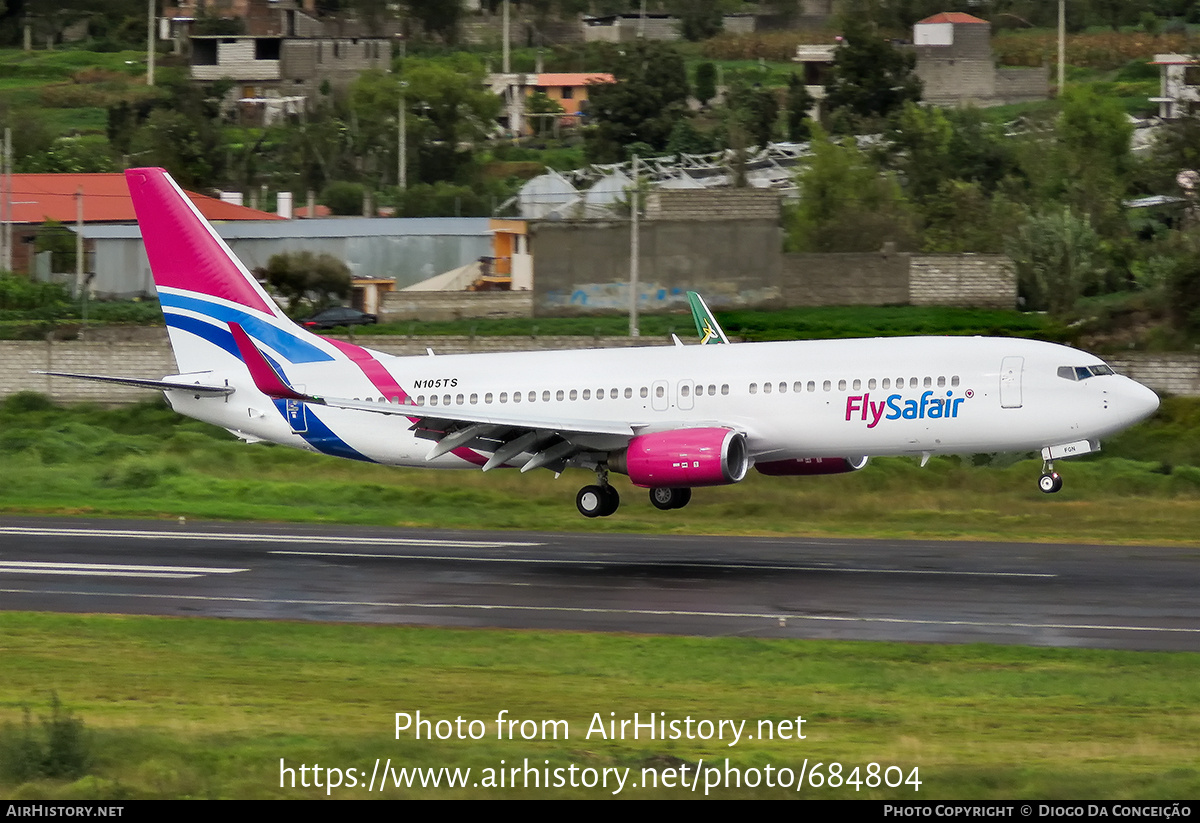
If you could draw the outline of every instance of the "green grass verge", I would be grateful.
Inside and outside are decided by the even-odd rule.
[[[923,468],[908,458],[879,459],[860,472],[830,477],[768,478],[753,472],[742,484],[699,490],[686,510],[664,513],[650,507],[644,492],[614,477],[624,502],[616,516],[599,520],[581,519],[572,503],[576,490],[592,476],[579,470],[556,480],[549,472],[430,471],[358,463],[265,444],[243,445],[221,430],[180,417],[158,403],[107,410],[82,405],[61,410],[37,395],[15,395],[0,406],[0,512],[345,523],[423,527],[517,529],[607,532],[821,535],[1132,543],[1193,542],[1200,517],[1200,400],[1168,399],[1156,418],[1106,443],[1102,457],[1062,463],[1065,491],[1049,497],[1035,490],[1040,461],[1010,457],[936,458]]]
[[[27,705],[35,717],[46,715],[51,690],[84,726],[89,762],[83,779],[15,781],[0,775],[0,796],[11,798],[323,797],[325,789],[280,788],[280,763],[371,770],[377,757],[399,767],[471,767],[473,777],[505,765],[625,769],[641,786],[643,768],[659,770],[695,763],[763,770],[841,763],[844,776],[871,763],[919,770],[920,788],[805,788],[798,796],[824,798],[1007,799],[1176,799],[1200,795],[1194,740],[1200,732],[1200,654],[715,638],[674,638],[538,632],[472,631],[213,620],[0,613],[0,717],[10,741]],[[663,711],[667,720],[744,720],[755,740],[616,740],[585,736],[594,717],[629,719]],[[407,731],[396,738],[394,713],[419,711],[423,718],[485,722],[486,734],[479,740],[415,740]],[[387,789],[381,797],[607,797],[611,789]],[[497,740],[495,719],[502,709],[515,720],[566,720],[569,739]],[[759,740],[758,720],[780,721],[803,716],[805,740]],[[712,792],[727,797],[797,796],[795,791],[747,787]],[[701,791],[626,789],[623,797],[702,797]],[[366,797],[363,788],[339,788],[333,797]]]

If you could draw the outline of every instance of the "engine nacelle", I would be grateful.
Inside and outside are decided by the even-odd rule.
[[[755,469],[766,476],[792,476],[825,475],[845,473],[859,470],[867,464],[869,458],[863,457],[853,459],[837,457],[821,457],[783,460],[755,463]]]
[[[726,428],[693,428],[640,435],[632,439],[625,450],[610,453],[608,463],[611,470],[628,475],[635,485],[646,488],[685,488],[731,484],[743,480],[749,468],[748,452],[744,435]]]

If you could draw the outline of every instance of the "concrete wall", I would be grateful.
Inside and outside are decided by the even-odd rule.
[[[496,291],[478,292],[456,291],[395,291],[384,294],[380,309],[380,321],[387,322],[406,320],[451,320],[471,318],[531,317],[533,313],[533,293],[529,291]]]
[[[1047,99],[1049,95],[1050,78],[1048,65],[1039,67],[1000,67],[996,69],[996,80],[995,93],[997,98],[1005,104]]]
[[[1104,359],[1119,372],[1145,384],[1157,392],[1181,396],[1200,396],[1200,355],[1189,353],[1133,353]]]
[[[690,289],[702,291],[711,305],[722,307],[779,305],[780,231],[776,220],[701,221],[647,220],[641,226],[639,264],[639,304],[644,311],[686,306],[685,292]],[[622,311],[628,306],[630,228],[627,222],[539,221],[530,224],[530,246],[534,261],[534,315],[554,315]]]
[[[903,305],[909,303],[909,276],[911,255],[902,253],[882,254],[811,254],[789,253],[782,256],[783,299],[787,306],[875,305]]]

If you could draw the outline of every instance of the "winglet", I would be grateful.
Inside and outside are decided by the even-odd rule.
[[[255,385],[261,392],[274,399],[285,399],[313,402],[316,398],[296,392],[275,369],[253,342],[238,322],[228,322],[229,328],[241,357],[248,369]]]
[[[730,341],[702,298],[698,293],[689,291],[687,295],[693,316],[702,345],[711,344],[728,344]]]

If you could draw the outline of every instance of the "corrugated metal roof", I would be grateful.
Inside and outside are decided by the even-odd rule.
[[[348,218],[260,221],[227,223],[215,226],[219,235],[226,239],[267,239],[290,238],[306,239],[364,237],[438,236],[487,237],[491,234],[488,218]],[[90,225],[83,228],[83,236],[88,239],[127,239],[141,237],[139,226],[133,225]]]
[[[77,218],[76,192],[83,190],[83,219],[85,223],[110,222],[133,222],[136,218],[123,173],[107,174],[13,174],[13,219],[15,223],[38,224],[50,219],[73,224]],[[206,218],[213,221],[283,220],[276,215],[233,204],[192,192],[185,192]]]
[[[943,24],[947,23],[958,24],[981,24],[990,25],[987,21],[973,16],[969,14],[957,12],[942,12],[922,20],[918,21],[917,25],[924,24]]]

